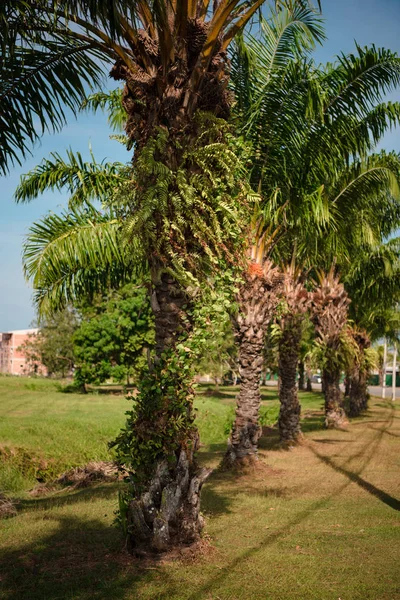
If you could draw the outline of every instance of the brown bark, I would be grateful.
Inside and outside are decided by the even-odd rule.
[[[256,340],[243,340],[239,349],[239,371],[241,379],[240,390],[237,400],[236,415],[234,425],[229,440],[225,463],[230,466],[236,463],[246,463],[257,459],[258,442],[262,429],[259,423],[259,411],[261,399],[260,390],[260,379],[263,363],[263,334]]]
[[[175,464],[171,468],[171,457],[161,460],[155,467],[153,476],[146,491],[129,503],[127,518],[129,549],[137,553],[150,550],[159,552],[168,550],[171,546],[178,544],[189,544],[197,541],[204,526],[204,520],[200,512],[200,500],[201,488],[212,469],[197,468],[193,455],[193,451],[182,447],[174,458]]]
[[[343,405],[343,400],[342,393],[340,389],[340,371],[329,371],[325,369],[322,374],[325,398],[325,426],[328,428],[339,428],[346,424],[347,422]]]
[[[245,276],[245,280],[240,289],[238,297],[239,312],[234,322],[235,337],[239,345],[239,374],[241,378],[240,390],[237,400],[236,416],[228,443],[228,449],[223,463],[228,467],[251,463],[257,460],[258,442],[261,432],[261,427],[259,423],[260,395],[260,381],[263,365],[263,354],[265,333],[278,301],[277,291],[281,281],[281,275],[278,269],[274,268],[270,262],[266,261],[262,267],[256,264],[250,264],[249,271]]]
[[[346,423],[345,415],[342,403],[342,396],[339,385],[341,370],[338,366],[333,367],[332,362],[340,365],[341,351],[341,337],[347,320],[348,308],[350,301],[346,292],[332,268],[329,273],[321,278],[319,286],[313,293],[312,320],[315,326],[317,335],[322,345],[327,363],[322,375],[322,389],[325,396],[325,424],[327,428],[339,427]]]
[[[299,377],[298,380],[298,388],[300,391],[304,391],[305,387],[305,366],[303,361],[299,359],[298,368]]]
[[[177,336],[188,330],[189,323],[185,323],[185,318],[187,315],[187,308],[189,300],[186,294],[170,275],[164,273],[161,277],[156,279],[151,298],[151,305],[155,321],[156,355],[160,356],[164,350],[174,345]]]
[[[278,425],[279,425],[280,438],[282,442],[295,443],[302,437],[300,423],[300,415],[301,409],[298,397],[296,382],[296,375],[300,349],[301,335],[301,318],[297,317],[287,317],[284,322],[282,334],[279,345],[279,372],[281,383],[279,391],[280,409]]]
[[[352,374],[349,393],[349,417],[358,417],[361,413],[361,412],[367,408],[368,396],[368,392],[367,388],[368,384],[368,374],[361,370],[357,370]]]
[[[369,336],[365,330],[354,327],[349,329],[349,333],[358,347],[358,356],[353,367],[350,379],[349,394],[349,417],[355,417],[359,416],[361,412],[367,408],[368,398],[368,381],[369,373],[365,353],[366,349],[370,347],[371,343]]]

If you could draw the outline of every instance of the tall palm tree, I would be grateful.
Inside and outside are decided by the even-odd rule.
[[[241,379],[239,394],[237,398],[236,415],[229,438],[227,451],[223,463],[228,467],[249,466],[257,459],[258,443],[261,433],[261,426],[259,422],[259,413],[261,400],[260,389],[261,374],[264,361],[263,353],[265,342],[265,334],[268,326],[274,316],[279,300],[283,277],[281,271],[268,260],[263,257],[262,262],[250,262],[247,272],[242,275],[242,281],[237,297],[239,310],[233,319],[235,337],[239,351],[239,372]]]
[[[172,543],[190,542],[197,538],[204,522],[200,514],[200,490],[208,471],[198,468],[194,456],[198,443],[198,433],[194,423],[190,377],[176,377],[177,369],[182,376],[184,366],[180,363],[182,351],[176,345],[193,333],[192,302],[187,290],[198,286],[201,275],[225,258],[232,260],[240,240],[239,205],[244,196],[237,158],[227,143],[224,122],[230,113],[231,95],[227,88],[229,78],[227,48],[234,37],[261,5],[263,0],[247,2],[222,0],[209,7],[209,1],[139,0],[95,3],[88,0],[44,0],[33,4],[21,2],[15,12],[11,1],[6,2],[10,18],[1,21],[11,47],[9,64],[21,40],[29,45],[29,53],[40,70],[44,63],[37,60],[40,52],[47,56],[52,43],[58,48],[65,43],[82,44],[86,53],[102,57],[111,64],[111,77],[124,83],[122,103],[126,112],[126,132],[129,146],[135,148],[133,173],[118,194],[127,209],[124,236],[135,262],[147,263],[152,283],[151,297],[156,329],[156,359],[142,385],[126,428],[117,439],[116,448],[121,461],[131,472],[131,483],[121,505],[131,544],[163,551]],[[90,247],[96,236],[86,239],[81,236],[78,257],[85,259],[95,256]],[[77,262],[71,245],[59,257],[61,263]],[[26,84],[26,73],[20,64],[20,81]]]
[[[296,378],[300,355],[300,346],[303,335],[303,325],[307,311],[309,311],[311,302],[310,294],[306,289],[302,280],[302,274],[293,262],[284,269],[283,300],[282,315],[278,319],[280,331],[279,340],[279,366],[280,386],[279,390],[280,410],[278,423],[281,441],[292,446],[301,439],[300,416],[301,408],[299,402],[296,382]]]
[[[323,367],[322,373],[325,398],[325,425],[329,428],[341,427],[346,421],[342,393],[339,386],[341,373],[343,369],[347,364],[346,341],[344,337],[350,301],[343,285],[332,268],[327,274],[321,274],[318,284],[312,296],[312,320],[315,326],[318,339],[318,349],[320,353],[320,361]]]
[[[356,417],[360,415],[361,411],[367,409],[368,395],[368,379],[376,363],[376,356],[374,350],[371,350],[371,341],[369,335],[365,330],[354,326],[348,328],[348,333],[354,341],[355,347],[354,359],[349,372],[349,404],[348,415],[351,417]]]
[[[248,231],[248,250],[236,300],[238,309],[233,319],[239,351],[240,391],[237,400],[236,416],[230,436],[224,463],[229,466],[248,464],[257,460],[258,440],[260,436],[259,412],[261,399],[260,386],[265,335],[269,325],[274,316],[281,292],[283,275],[269,258],[280,236],[284,217],[282,207],[277,206],[270,212],[267,198],[262,198],[263,205],[255,207]],[[277,86],[279,78],[294,60],[310,49],[322,36],[321,19],[312,9],[299,6],[292,10],[284,9],[272,14],[270,20],[262,21],[261,40],[255,39],[254,59],[247,63],[247,52],[240,43],[237,51],[233,55],[233,87],[237,101],[235,111],[236,123],[243,123],[244,115],[243,102],[251,104],[252,87],[250,75],[258,82],[261,68],[255,59],[255,55],[260,57],[261,64]],[[252,138],[255,156],[253,160],[257,170],[259,149]],[[262,191],[261,180],[253,178],[254,188]],[[264,92],[268,94],[268,87],[264,86]],[[247,99],[241,98],[244,93]]]

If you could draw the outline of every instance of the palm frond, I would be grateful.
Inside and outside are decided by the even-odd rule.
[[[61,190],[65,188],[70,196],[69,204],[71,208],[79,206],[96,200],[105,203],[118,191],[119,186],[126,182],[129,176],[129,168],[121,163],[97,163],[92,153],[90,162],[84,161],[81,154],[68,149],[66,160],[58,153],[51,153],[50,158],[46,159],[27,174],[23,175],[15,193],[16,202],[27,202],[37,197],[46,190]]]
[[[128,253],[120,237],[121,225],[119,220],[88,207],[84,210],[78,210],[58,215],[50,214],[32,225],[23,246],[23,261],[25,276],[31,281],[35,291],[35,302],[40,313],[57,310],[65,305],[101,290],[103,285],[115,283],[129,274],[132,270]]]
[[[91,110],[96,113],[99,109],[108,113],[108,123],[113,131],[120,133],[124,130],[127,118],[126,112],[122,104],[122,91],[118,88],[107,93],[103,92],[97,92],[88,96],[82,104],[82,109]]]
[[[59,38],[46,41],[46,50],[38,47],[21,46],[5,50],[0,59],[1,78],[0,83],[0,170],[5,174],[13,163],[21,163],[21,158],[29,153],[32,141],[36,140],[45,131],[59,131],[67,121],[66,108],[77,114],[89,88],[99,87],[103,80],[102,55],[89,43],[84,43],[72,40],[67,43]]]

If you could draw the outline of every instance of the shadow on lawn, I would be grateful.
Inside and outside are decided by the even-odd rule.
[[[355,483],[395,510],[399,510],[400,502],[382,490],[380,490],[362,478],[361,474],[375,455],[382,440],[384,434],[393,421],[393,408],[382,428],[378,430],[371,442],[370,438],[360,452],[351,455],[342,466],[335,465],[329,457],[321,455],[314,448],[308,447],[317,457],[330,467],[345,476],[345,480],[334,492],[312,504],[307,508],[301,511],[291,519],[282,527],[264,537],[263,541],[254,547],[240,554],[225,567],[215,576],[211,578],[203,585],[189,596],[187,600],[203,600],[208,594],[217,593],[218,586],[228,577],[232,575],[232,571],[240,565],[240,569],[246,569],[246,561],[251,561],[254,556],[264,548],[273,544],[290,530],[314,514],[316,510],[320,509],[328,505],[331,499],[337,496],[351,483]],[[358,471],[354,472],[343,467],[348,463],[361,456],[365,457]],[[166,599],[170,597],[167,593],[159,598]]]
[[[57,519],[57,529],[48,536],[40,537],[32,543],[3,553],[0,558],[0,595],[3,600],[59,600],[69,598],[79,598],[79,600],[120,600],[126,596],[126,590],[135,591],[146,575],[145,569],[122,551],[123,543],[119,532],[113,527],[107,527],[99,520],[83,520],[73,517],[63,517]]]
[[[352,456],[342,465],[336,464],[330,457],[320,454],[316,449],[311,446],[309,448],[317,458],[337,472],[348,478],[351,482],[355,483],[369,493],[374,496],[387,505],[397,511],[400,511],[400,501],[372,484],[360,476],[362,472],[370,461],[379,445],[384,434],[392,435],[398,438],[398,436],[386,430],[392,425],[394,416],[393,414],[394,408],[386,405],[385,408],[391,409],[387,420],[383,421],[382,427],[370,427],[369,429],[377,432],[369,450],[368,459],[362,465],[358,472],[352,471],[345,467],[350,461],[363,455],[364,449]]]
[[[182,592],[179,581],[173,581],[161,561],[136,559],[125,551],[123,538],[117,527],[105,525],[100,519],[82,519],[71,516],[56,517],[54,513],[43,514],[40,509],[49,509],[53,507],[52,501],[58,505],[81,501],[106,492],[107,485],[96,488],[81,490],[72,495],[56,498],[45,498],[33,501],[25,501],[24,510],[39,509],[38,519],[52,520],[55,524],[55,531],[48,535],[38,536],[33,542],[2,552],[0,556],[0,599],[5,600],[64,600],[68,599],[91,600],[122,600],[126,598],[136,598],[146,585],[157,587],[157,598],[168,600],[172,595]],[[209,515],[216,515],[229,512],[230,500],[213,489],[212,484],[205,486],[202,497],[204,511]],[[109,489],[106,493],[115,493],[115,486],[108,484]]]

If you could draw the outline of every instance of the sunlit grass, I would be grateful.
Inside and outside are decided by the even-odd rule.
[[[293,451],[278,450],[276,433],[269,429],[261,441],[260,469],[240,477],[216,470],[204,487],[202,503],[210,545],[197,559],[142,564],[125,553],[123,539],[113,524],[117,493],[116,484],[101,484],[96,487],[34,499],[20,493],[19,516],[0,522],[0,597],[5,600],[210,600],[395,600],[400,597],[399,554],[400,521],[399,480],[400,411],[396,405],[376,399],[365,416],[354,421],[343,431],[322,430],[321,395],[302,394],[306,443]],[[25,448],[50,459],[54,454],[60,466],[107,455],[106,443],[124,422],[123,412],[130,406],[124,398],[98,395],[86,396],[59,393],[52,382],[39,382],[40,389],[27,389],[23,380],[0,380],[1,401],[0,428],[1,443]],[[202,462],[216,466],[225,448],[227,427],[232,416],[234,389],[222,388],[218,397],[199,395],[196,403],[203,444],[200,455]],[[277,408],[276,390],[263,390],[264,404],[273,422]],[[15,487],[27,489],[25,480]],[[19,430],[19,424],[25,427],[23,436]]]

